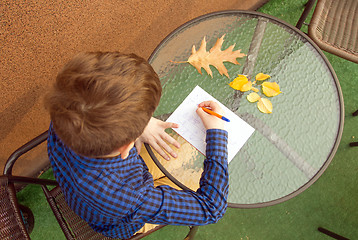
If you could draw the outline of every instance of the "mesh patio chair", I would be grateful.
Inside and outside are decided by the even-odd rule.
[[[308,28],[308,35],[321,49],[356,63],[358,63],[358,0],[318,0]],[[310,11],[313,7],[316,1],[314,0],[309,0],[303,13],[296,26],[297,28],[301,28]]]
[[[315,9],[308,27],[308,35],[321,49],[353,62],[358,63],[358,0],[318,0]],[[309,0],[296,26],[300,30],[304,22],[317,0]],[[358,142],[352,142],[349,146],[358,146]],[[358,115],[358,110],[353,113],[353,117]]]
[[[9,178],[13,182],[18,182],[30,184],[36,184],[41,185],[47,200],[64,234],[67,239],[96,240],[109,240],[113,238],[108,238],[101,234],[96,232],[83,220],[75,213],[70,208],[65,201],[64,196],[57,182],[53,180],[23,177],[18,177],[12,176],[12,169],[17,159],[25,153],[47,140],[48,131],[46,131],[17,150],[11,155],[6,164],[4,170],[4,175],[0,179],[2,184],[4,178]],[[15,208],[16,218],[13,222],[18,221],[20,226],[15,226],[11,233],[9,233],[8,238],[2,237],[4,235],[0,235],[1,239],[30,239],[25,226],[21,222],[21,214],[18,207]],[[137,234],[130,238],[130,240],[135,240],[140,239],[160,229],[165,226],[159,226],[143,234]],[[185,239],[192,240],[198,228],[189,226],[190,231]],[[4,219],[4,225],[2,214],[10,215],[10,210],[1,208],[1,226],[8,226]],[[11,197],[16,200],[15,188],[13,188]],[[15,232],[22,236],[16,238],[11,234]],[[56,186],[50,190],[50,186]],[[4,194],[0,191],[1,196]]]
[[[18,176],[12,176],[12,169],[17,158],[28,151],[34,146],[38,146],[38,139],[35,139],[20,148],[11,155],[5,166],[3,174],[0,178],[0,240],[15,240],[30,239],[29,235],[33,229],[34,223],[34,218],[32,212],[29,208],[18,203],[16,195],[16,189],[15,184],[26,184],[49,185],[56,185],[57,181],[41,179]]]

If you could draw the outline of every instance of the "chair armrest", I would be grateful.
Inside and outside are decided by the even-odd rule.
[[[6,175],[6,178],[7,176],[9,182],[16,183],[34,184],[45,186],[49,185],[58,186],[58,182],[54,180],[48,179],[33,178],[27,177],[18,176]]]
[[[30,150],[34,148],[43,142],[46,141],[48,135],[48,131],[45,131],[45,132],[38,136],[33,139],[12,153],[8,159],[5,165],[3,173],[5,175],[12,175],[12,170],[13,166],[18,158]]]

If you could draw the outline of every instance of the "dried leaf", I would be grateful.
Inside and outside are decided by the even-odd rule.
[[[255,78],[257,81],[263,81],[269,78],[270,78],[270,76],[266,74],[260,73],[258,73]]]
[[[236,90],[242,91],[243,92],[251,90],[252,86],[252,82],[248,80],[248,78],[244,75],[238,75],[238,77],[233,80],[233,81],[229,83],[230,86]]]
[[[275,82],[264,82],[262,85],[262,89],[264,94],[268,97],[271,97],[279,95],[281,93],[279,85]]]
[[[265,113],[272,113],[273,107],[271,101],[265,98],[260,98],[257,104],[258,109],[262,112]]]
[[[233,51],[235,44],[230,46],[226,50],[222,51],[221,50],[222,45],[224,41],[224,35],[216,41],[215,45],[211,48],[209,52],[206,51],[206,41],[204,36],[200,47],[197,52],[195,48],[195,44],[192,48],[192,55],[188,58],[188,62],[195,67],[201,75],[201,67],[213,78],[212,72],[209,66],[210,65],[214,66],[222,76],[223,74],[229,78],[229,75],[227,70],[223,63],[224,62],[230,62],[234,64],[239,64],[236,59],[247,55],[241,52],[241,48],[240,50]]]
[[[253,103],[254,102],[258,101],[260,98],[260,97],[257,93],[253,92],[251,93],[248,95],[247,94],[247,99],[248,101]]]

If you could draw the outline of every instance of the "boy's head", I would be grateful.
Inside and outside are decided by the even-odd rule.
[[[116,52],[81,53],[68,62],[58,75],[52,91],[46,96],[45,103],[49,111],[55,132],[66,145],[79,154],[92,157],[108,155],[120,147],[130,143],[140,136],[159,102],[161,94],[161,86],[159,78],[147,61],[133,54],[124,54]]]

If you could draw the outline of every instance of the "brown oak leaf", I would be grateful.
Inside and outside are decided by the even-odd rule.
[[[229,75],[227,70],[223,63],[224,62],[230,62],[234,64],[239,64],[236,59],[247,55],[241,52],[241,48],[240,50],[233,51],[235,44],[229,47],[223,51],[221,49],[224,40],[225,34],[220,38],[218,38],[214,46],[207,53],[206,48],[206,41],[205,36],[201,43],[200,47],[197,52],[194,44],[192,50],[192,55],[189,57],[187,62],[194,66],[200,74],[202,74],[201,69],[202,68],[213,78],[212,72],[209,66],[212,65],[218,70],[221,75],[224,75],[229,78]]]

